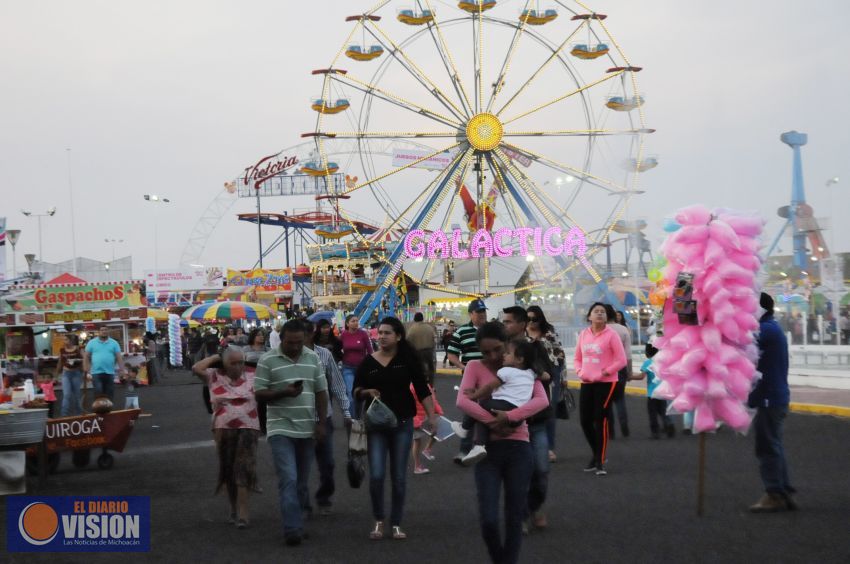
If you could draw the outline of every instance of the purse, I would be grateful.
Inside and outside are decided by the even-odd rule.
[[[393,429],[397,427],[398,423],[396,415],[378,398],[374,398],[366,412],[365,419],[367,431],[377,431]]]
[[[365,454],[349,451],[348,459],[346,468],[349,485],[353,488],[359,488],[365,476]]]
[[[356,419],[351,422],[349,438],[349,453],[363,454],[367,452],[367,445],[366,426],[364,420]]]
[[[575,400],[572,391],[565,387],[561,392],[561,398],[555,406],[555,413],[557,419],[568,420],[570,412],[575,409]]]

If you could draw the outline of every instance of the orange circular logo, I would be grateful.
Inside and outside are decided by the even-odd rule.
[[[57,533],[59,528],[59,519],[55,510],[50,506],[42,502],[34,502],[24,508],[19,517],[19,530],[24,539],[31,544],[36,545],[43,545],[48,543],[53,540]]]

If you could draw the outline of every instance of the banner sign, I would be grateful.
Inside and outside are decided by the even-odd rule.
[[[224,281],[223,270],[219,267],[200,267],[196,268],[189,268],[162,270],[145,270],[144,275],[147,291],[150,294],[165,292],[210,289],[219,289],[223,287]]]
[[[29,286],[19,286],[0,301],[0,313],[13,312],[61,312],[89,310],[135,308],[146,306],[145,286],[143,282],[128,281],[111,283]]]
[[[443,152],[422,161],[410,167],[428,170],[444,170],[450,166],[456,156],[456,152]],[[411,163],[423,158],[432,153],[433,151],[411,149],[409,150],[402,150],[396,149],[393,154],[392,167],[400,167],[410,165]]]
[[[244,271],[228,269],[227,274],[227,282],[228,286],[254,286],[261,290],[273,292],[292,292],[292,275],[291,268],[286,268],[277,270],[259,269]]]
[[[0,314],[0,327],[10,327],[32,325],[41,325],[127,321],[144,321],[147,316],[147,307],[134,308],[111,309],[97,310],[82,310],[61,312],[27,313],[8,313]]]
[[[529,156],[525,154],[515,150],[508,147],[503,146],[499,149],[513,161],[521,165],[526,168],[532,164],[532,160]]]
[[[142,496],[49,496],[8,496],[6,500],[7,552],[150,552],[150,497]]]

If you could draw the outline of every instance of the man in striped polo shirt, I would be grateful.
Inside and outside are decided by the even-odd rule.
[[[282,515],[285,541],[288,546],[298,546],[304,537],[303,511],[310,507],[308,485],[310,465],[314,452],[314,440],[323,441],[326,429],[323,424],[316,423],[326,421],[328,402],[328,386],[319,357],[304,345],[304,331],[300,320],[289,320],[281,329],[281,346],[262,356],[257,366],[255,380],[256,399],[267,403],[267,441],[271,448],[278,480],[279,502]]]
[[[471,301],[468,307],[470,322],[459,327],[452,336],[447,349],[449,361],[451,365],[464,370],[467,363],[472,360],[481,359],[482,355],[478,347],[476,336],[478,330],[487,320],[486,315],[487,309],[483,300],[477,299]],[[460,464],[463,458],[472,447],[472,433],[468,433],[466,437],[461,439],[459,452],[453,459],[455,463]]]
[[[470,322],[459,327],[452,336],[448,346],[448,359],[451,365],[463,370],[469,361],[482,358],[476,339],[477,329],[486,322],[487,307],[482,299],[474,299],[468,306]]]

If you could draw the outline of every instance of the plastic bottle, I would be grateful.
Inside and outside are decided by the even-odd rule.
[[[28,402],[33,400],[35,395],[35,390],[34,385],[32,379],[27,379],[24,384],[25,400]]]

